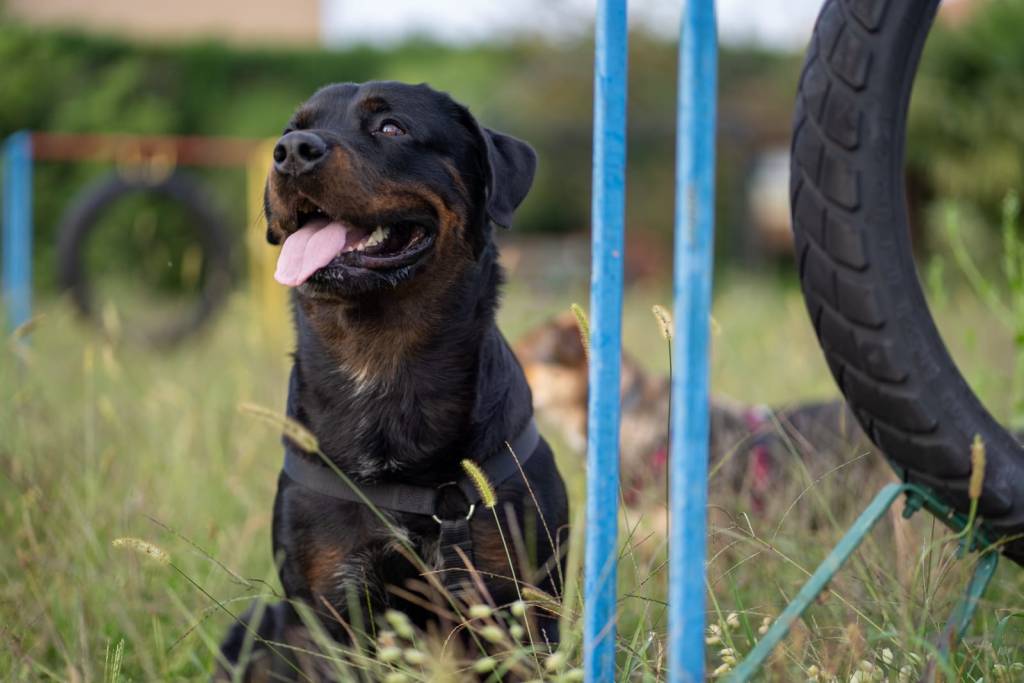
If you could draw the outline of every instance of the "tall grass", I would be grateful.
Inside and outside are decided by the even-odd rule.
[[[8,340],[0,351],[0,619],[0,679],[91,681],[204,679],[213,668],[217,643],[231,623],[254,599],[281,600],[270,550],[271,503],[282,456],[275,429],[261,426],[237,408],[243,403],[283,408],[288,363],[286,335],[267,334],[241,297],[216,327],[195,344],[166,354],[107,343],[76,325],[61,302],[48,302],[27,346]],[[794,443],[783,466],[786,481],[756,515],[746,492],[713,478],[709,521],[707,662],[709,672],[726,673],[751,647],[889,473],[884,466],[864,467],[864,452],[818,453]],[[971,561],[955,558],[956,539],[926,514],[879,525],[863,548],[804,617],[769,663],[763,679],[782,681],[916,680],[971,569]],[[474,633],[484,648],[464,648],[436,634],[417,633],[394,613],[363,627],[375,649],[338,650],[322,642],[335,670],[352,680],[405,681],[495,679],[505,670],[542,680],[577,680],[580,675],[582,458],[556,442],[558,462],[571,491],[574,526],[563,601],[525,590],[520,604],[493,605],[481,594],[459,605],[459,628]],[[780,401],[828,391],[830,383],[795,292],[747,280],[724,280],[717,301],[713,385],[750,401]],[[619,563],[619,680],[656,681],[665,678],[665,511],[655,504],[622,512]],[[950,681],[1024,679],[1024,574],[1004,562],[979,611],[974,626],[942,674]],[[663,291],[637,290],[628,295],[626,339],[651,368],[665,367],[664,344],[650,316],[650,303],[665,299]],[[576,293],[564,290],[539,296],[526,285],[509,291],[502,323],[512,336],[549,311],[563,309]],[[564,630],[560,647],[527,643],[528,609],[558,609]]]

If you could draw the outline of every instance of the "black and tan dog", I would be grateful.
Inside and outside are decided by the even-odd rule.
[[[496,604],[516,599],[511,574],[557,596],[561,588],[552,567],[563,557],[568,510],[566,492],[547,443],[532,432],[532,398],[522,370],[494,321],[502,277],[491,225],[507,226],[533,181],[536,159],[528,144],[480,126],[465,107],[424,85],[375,82],[325,86],[299,108],[276,146],[265,194],[268,241],[282,245],[276,278],[293,289],[297,344],[289,391],[288,414],[311,431],[327,459],[378,502],[392,527],[346,489],[332,469],[289,442],[274,507],[273,546],[287,600],[264,610],[258,624],[251,614],[233,628],[221,650],[231,667],[254,641],[245,677],[324,677],[309,660],[288,653],[309,647],[309,634],[293,608],[297,601],[309,606],[332,637],[343,642],[348,633],[343,622],[365,623],[386,607],[398,608],[421,626],[436,622],[436,614],[419,599],[405,599],[411,586],[432,584],[408,555],[411,548],[431,572],[454,573],[444,528],[471,517],[460,533],[458,558],[469,557]],[[462,459],[474,460],[496,483],[498,514],[476,512],[466,487]],[[495,519],[500,520],[517,566],[511,567]],[[534,542],[516,556],[516,536]],[[558,638],[552,623],[540,624],[549,640]],[[514,445],[527,445],[510,460]],[[353,603],[366,614],[351,614]]]

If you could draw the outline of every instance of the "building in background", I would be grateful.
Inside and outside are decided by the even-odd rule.
[[[176,0],[173,4],[151,0],[6,0],[2,9],[7,16],[27,24],[51,27],[69,27],[145,41],[155,40],[170,41],[191,40],[207,38],[224,40],[237,44],[276,44],[317,46],[321,41],[321,0],[290,0],[286,2],[253,2],[249,0]]]

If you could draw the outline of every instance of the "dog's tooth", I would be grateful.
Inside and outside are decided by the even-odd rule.
[[[384,241],[388,235],[389,229],[379,226],[378,225],[374,231],[366,241],[364,247],[371,247],[376,246]]]

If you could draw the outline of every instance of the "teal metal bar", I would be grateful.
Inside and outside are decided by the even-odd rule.
[[[981,598],[992,579],[998,566],[999,553],[995,551],[989,551],[982,555],[972,575],[967,591],[952,612],[949,621],[948,630],[953,638],[944,638],[940,649],[945,655],[953,643],[961,641],[965,635],[980,603]]]
[[[3,188],[2,241],[2,277],[0,281],[2,285],[3,303],[8,326],[12,330],[27,322],[31,316],[32,272],[32,161],[31,135],[26,131],[19,131],[9,136],[3,144],[2,157]]]
[[[907,494],[903,515],[907,519],[923,507],[956,532],[966,534],[967,527],[974,524],[974,519],[955,510],[939,499],[928,489],[912,484],[893,484],[884,487],[857,519],[848,531],[815,571],[763,637],[737,667],[728,679],[729,683],[743,683],[750,680],[771,653],[785,637],[792,626],[826,587],[871,530],[901,494]],[[979,550],[982,554],[967,590],[948,620],[940,648],[940,655],[945,657],[953,641],[957,642],[962,639],[976,611],[982,596],[997,568],[999,553],[990,548],[991,540],[984,528],[979,528],[962,538],[966,546],[966,537],[971,539],[969,550]]]
[[[586,681],[615,681],[617,545],[619,478],[620,371],[625,199],[627,55],[627,5],[625,0],[600,0],[597,11],[594,92],[591,304],[591,351],[589,375],[586,536],[584,589],[584,665]]]
[[[738,683],[750,680],[774,649],[782,640],[795,622],[826,587],[831,579],[859,546],[868,533],[901,494],[912,489],[910,485],[893,483],[884,487],[857,519],[849,530],[823,561],[753,649],[736,668],[728,680],[732,683]]]
[[[704,680],[704,661],[706,522],[709,431],[709,370],[708,359],[714,235],[714,194],[717,79],[717,27],[713,0],[689,0],[684,5],[679,44],[674,276],[675,326],[673,357],[679,359],[672,381],[671,395],[670,495],[668,680],[672,683],[696,683]]]

